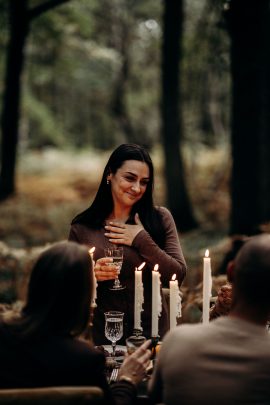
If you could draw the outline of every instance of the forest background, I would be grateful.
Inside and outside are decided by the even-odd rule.
[[[135,142],[145,145],[152,155],[156,171],[155,202],[170,207],[166,170],[169,163],[164,136],[164,64],[165,9],[173,1],[145,0],[71,0],[40,15],[32,21],[24,51],[24,67],[21,79],[21,91],[16,168],[16,191],[0,203],[0,240],[15,249],[27,249],[66,238],[72,217],[90,204],[99,182],[104,164],[113,148],[122,142]],[[204,250],[212,247],[217,259],[213,265],[216,272],[227,247],[230,232],[232,195],[230,185],[232,167],[231,136],[233,132],[232,118],[232,54],[229,29],[224,15],[231,2],[218,0],[192,0],[179,3],[181,28],[177,41],[182,44],[176,57],[179,61],[179,103],[177,112],[181,144],[171,142],[170,146],[180,151],[183,166],[180,173],[176,166],[174,175],[169,177],[173,182],[175,195],[182,192],[177,179],[184,176],[189,207],[194,221],[192,226],[181,229],[181,219],[177,222],[181,241],[190,271],[188,280],[192,283],[201,279],[201,263]],[[5,73],[9,40],[9,1],[0,0],[0,90],[3,97],[5,89]],[[33,9],[43,2],[36,0],[21,0]],[[0,107],[4,108],[2,96]]]

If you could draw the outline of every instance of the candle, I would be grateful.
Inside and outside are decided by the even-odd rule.
[[[181,316],[181,297],[178,285],[178,281],[176,279],[176,274],[172,275],[172,279],[169,283],[170,293],[170,328],[174,328],[177,324],[177,318]]]
[[[158,271],[159,266],[160,265],[156,264],[152,272],[152,326],[152,332],[151,330],[152,337],[154,337],[158,336],[158,318],[161,314],[161,307],[160,282],[160,274]]]
[[[205,253],[205,256],[203,260],[203,311],[203,315],[202,319],[203,323],[209,323],[210,302],[212,286],[211,267],[211,260],[209,256],[209,250],[207,249]]]
[[[145,261],[137,268],[135,268],[135,284],[134,305],[134,329],[137,330],[142,330],[141,323],[141,311],[143,310],[142,306],[144,301],[142,277],[142,270],[145,265]]]
[[[97,290],[97,283],[95,275],[94,268],[95,264],[93,256],[95,249],[95,247],[91,247],[93,248],[89,249],[89,253],[92,261],[92,272],[93,278],[92,285],[93,283],[92,296],[92,300],[91,305],[92,307],[96,307],[96,303],[95,301],[97,297],[96,288]]]

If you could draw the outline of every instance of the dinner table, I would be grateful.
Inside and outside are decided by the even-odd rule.
[[[148,388],[147,390],[149,380],[151,377],[155,361],[156,350],[155,348],[152,359],[145,378],[138,384],[137,389],[137,405],[150,405],[150,400],[148,394]],[[113,361],[109,355],[106,359],[106,372],[108,383],[112,384],[117,381],[118,373],[119,368],[123,360],[124,356],[116,356],[115,361]],[[116,350],[116,354],[122,351],[126,351],[126,346],[117,345]],[[102,346],[107,350],[109,351],[109,346]]]
[[[139,405],[150,405],[150,400],[148,396],[147,386],[150,377],[148,376],[142,381],[138,384],[137,389],[137,399],[136,404]],[[116,380],[117,382],[117,373],[115,373],[115,369],[116,371],[115,367],[108,375],[108,380],[109,384],[113,384]]]

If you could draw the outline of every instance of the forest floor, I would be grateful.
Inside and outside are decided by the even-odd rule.
[[[52,150],[47,150],[20,156],[17,172],[17,194],[0,204],[0,240],[12,248],[23,249],[43,245],[67,238],[71,219],[79,212],[88,207],[97,189],[109,153],[87,151],[83,153],[63,152]],[[200,225],[196,230],[180,234],[180,239],[185,257],[190,270],[186,283],[193,284],[201,279],[202,259],[205,249],[210,249],[214,272],[218,272],[218,267],[228,247],[229,242],[228,233],[229,200],[228,191],[228,160],[223,151],[199,151],[196,155],[196,159],[186,155],[187,167],[187,183],[195,215]],[[156,170],[155,187],[155,201],[159,204],[164,204],[164,182],[162,165],[159,151],[152,154]]]

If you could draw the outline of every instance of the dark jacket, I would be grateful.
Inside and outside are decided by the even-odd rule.
[[[26,343],[22,343],[17,336],[11,333],[4,324],[0,323],[0,388],[23,388],[57,386],[98,386],[103,389],[105,398],[104,404],[132,404],[136,397],[136,391],[135,387],[127,382],[119,382],[110,387],[107,382],[105,372],[105,358],[103,353],[93,348],[86,342],[72,337],[48,336],[45,338]]]

